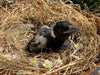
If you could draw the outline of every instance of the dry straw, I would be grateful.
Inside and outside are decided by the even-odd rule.
[[[73,8],[74,7],[61,1],[60,2],[49,0],[51,1],[35,0],[33,1],[24,1],[20,3],[17,3],[12,5],[8,8],[1,8],[0,11],[0,46],[4,48],[4,50],[0,55],[0,73],[3,74],[3,73],[8,74],[14,73],[21,74],[25,74],[34,75],[34,74],[38,75],[42,74],[47,75],[45,74],[57,75],[62,74],[67,75],[74,74],[81,74],[82,71],[92,67],[96,65],[95,64],[94,62],[96,61],[100,51],[100,37],[97,33],[96,23],[94,18],[89,18],[82,14],[82,11],[80,11],[80,12]],[[34,36],[33,34],[37,32],[40,28],[41,26],[46,25],[50,26],[51,25],[56,22],[57,22],[62,20],[66,20],[70,22],[74,25],[80,27],[80,31],[72,36],[70,39],[71,43],[71,48],[68,50],[61,53],[49,53],[51,54],[44,53],[36,54],[34,57],[28,56],[28,53],[24,51],[29,40]],[[45,59],[47,59],[53,62],[57,59],[61,59],[63,63],[63,65],[58,68],[55,67],[55,66],[50,69],[47,69],[42,66],[42,64]],[[79,43],[82,41],[78,39],[81,37],[82,37],[86,36],[87,38],[87,42],[83,44],[83,46],[81,49],[77,50],[74,46],[74,44]],[[2,55],[7,54],[12,55],[14,54],[21,58],[16,61],[13,61],[9,60]],[[37,60],[39,63],[38,67],[35,67],[29,64],[29,59],[37,59]],[[26,25],[33,23],[34,23],[35,27],[33,29]],[[73,56],[74,54],[74,58]]]

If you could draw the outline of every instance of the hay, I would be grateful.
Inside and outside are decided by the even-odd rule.
[[[27,74],[31,74],[29,75],[36,74],[38,75],[43,74],[58,74],[56,75],[63,74],[68,74],[66,75],[73,74],[81,74],[82,71],[92,67],[96,65],[95,64],[94,62],[96,61],[100,51],[100,37],[97,33],[97,31],[96,22],[94,18],[89,18],[84,15],[78,11],[73,8],[73,6],[63,3],[65,2],[48,1],[46,2],[42,0],[36,0],[34,1],[24,1],[20,3],[17,3],[12,5],[8,8],[2,8],[0,11],[0,46],[4,48],[4,51],[1,53],[0,58],[0,64],[1,74],[6,73]],[[71,43],[71,47],[70,50],[65,51],[61,53],[49,53],[51,54],[43,53],[37,54],[36,56],[32,57],[28,56],[28,53],[24,51],[29,40],[34,36],[33,34],[37,32],[40,28],[41,26],[46,25],[50,26],[51,25],[56,22],[57,22],[62,20],[66,20],[70,22],[74,25],[80,27],[80,32],[74,34],[70,39]],[[43,61],[46,59],[48,59],[54,63],[55,60],[57,59],[59,58],[63,61],[63,65],[61,67],[57,68],[54,66],[53,68],[49,69],[44,68],[42,65]],[[75,43],[79,43],[82,42],[78,39],[81,37],[83,37],[85,36],[87,37],[87,41],[82,49],[78,50],[74,53],[73,53],[75,49],[74,45]],[[3,56],[4,54],[9,54],[11,55],[15,54],[19,57],[22,58],[15,61],[13,61],[9,60]],[[29,65],[30,62],[29,59],[36,59],[39,61],[39,65],[40,66],[36,67]],[[34,23],[35,27],[34,26],[33,30],[28,26],[25,24],[32,24],[30,23]],[[79,59],[75,58],[73,60],[72,54],[79,57]],[[76,40],[73,39],[77,38],[76,39]]]

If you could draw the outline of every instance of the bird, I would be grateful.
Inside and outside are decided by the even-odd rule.
[[[60,21],[56,23],[51,26],[51,37],[50,35],[51,39],[49,39],[47,44],[46,47],[48,48],[52,48],[50,49],[54,52],[57,52],[61,50],[66,50],[70,48],[70,44],[69,37],[71,34],[76,32],[80,30],[80,28],[72,25],[70,22],[66,21]]]
[[[69,49],[70,45],[69,39],[68,39],[71,34],[75,32],[79,31],[79,27],[77,27],[73,26],[70,22],[66,21],[60,21],[56,23],[55,23],[50,27],[46,26],[42,27],[40,31],[30,40],[27,46],[29,48],[27,48],[30,52],[34,52],[37,53],[41,52],[41,48],[42,50],[46,50],[48,53],[51,49],[53,52],[59,52],[61,50],[65,50]]]

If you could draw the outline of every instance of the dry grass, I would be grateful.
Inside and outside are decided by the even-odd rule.
[[[0,64],[1,74],[6,73],[6,74],[11,73],[24,74],[34,75],[34,74],[38,75],[42,74],[46,75],[47,74],[56,75],[63,74],[67,75],[74,74],[81,74],[82,71],[97,65],[94,62],[96,61],[100,51],[100,37],[97,33],[97,29],[95,19],[86,17],[85,15],[78,11],[73,8],[73,6],[66,4],[63,2],[58,2],[54,1],[50,2],[51,1],[46,2],[42,0],[35,0],[33,1],[24,1],[20,3],[17,3],[13,5],[8,8],[4,8],[0,9],[0,46],[4,48],[4,50],[0,55]],[[60,21],[61,20],[66,20],[70,22],[74,25],[80,27],[80,32],[74,34],[70,40],[71,42],[71,46],[70,50],[65,51],[61,53],[49,53],[51,54],[43,53],[37,54],[36,56],[32,57],[28,56],[27,52],[24,51],[29,40],[33,37],[33,33],[35,33],[39,30],[41,26],[45,25],[49,25],[49,26],[58,21]],[[53,62],[59,58],[63,61],[63,65],[61,67],[57,68],[54,66],[53,68],[49,69],[44,68],[42,65],[43,61],[46,59],[48,59]],[[85,36],[87,37],[87,41],[82,49],[75,51],[76,50],[74,46],[75,43],[80,43],[81,41],[77,38],[83,37]],[[5,54],[9,54],[13,55],[14,54],[18,55],[21,59],[14,61],[9,60],[3,56]],[[39,61],[39,65],[40,66],[36,67],[29,65],[29,59],[36,59]],[[35,24],[35,28],[32,30],[29,26],[25,25],[28,23],[33,23]],[[75,58],[73,60],[72,54],[79,57],[79,59]],[[76,41],[72,39],[76,38],[77,37]]]

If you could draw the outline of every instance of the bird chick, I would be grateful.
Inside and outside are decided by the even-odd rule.
[[[54,24],[52,25],[54,26],[49,27],[45,26],[42,28],[41,29],[36,35],[36,36],[32,38],[29,42],[27,46],[27,50],[30,52],[34,52],[37,53],[41,52],[41,48],[42,49],[48,50],[45,52],[49,52],[47,51],[52,50],[54,52],[58,52],[60,50],[67,50],[70,46],[70,44],[69,39],[68,39],[71,34],[79,30],[79,28],[74,26],[70,23],[66,21],[60,21]]]
[[[49,39],[46,47],[49,48],[50,48],[54,51],[52,52],[56,52],[60,50],[66,50],[70,48],[70,44],[69,39],[68,39],[71,34],[77,32],[75,31],[79,31],[79,28],[74,26],[69,22],[65,21],[60,21],[56,23],[51,27],[51,39]]]
[[[47,35],[50,35],[50,27],[46,26],[43,26],[37,34],[36,32],[36,34],[29,42],[27,46],[27,47],[26,51],[27,50],[30,52],[38,53],[41,52],[41,49],[46,47],[48,37],[50,37]]]

